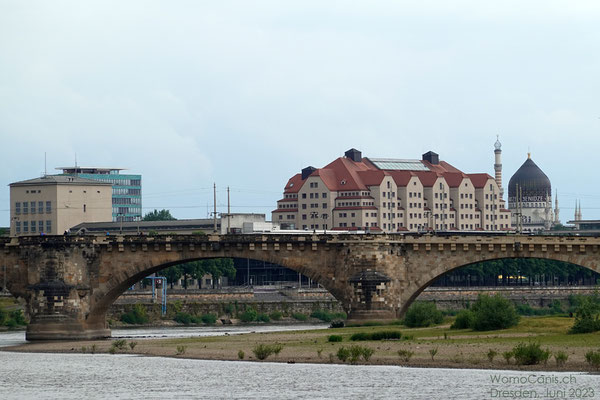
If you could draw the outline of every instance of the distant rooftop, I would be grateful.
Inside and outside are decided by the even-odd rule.
[[[94,180],[71,176],[65,175],[46,175],[41,177],[22,181],[16,182],[9,184],[9,186],[34,185],[55,185],[60,184],[67,185],[111,185],[110,183]]]
[[[419,160],[401,159],[379,158],[372,158],[368,157],[367,159],[379,169],[382,170],[392,170],[415,171],[430,171],[430,169]]]
[[[63,173],[72,173],[93,174],[118,174],[119,171],[126,170],[126,168],[110,167],[94,167],[74,166],[69,167],[58,167],[54,169],[63,170]]]

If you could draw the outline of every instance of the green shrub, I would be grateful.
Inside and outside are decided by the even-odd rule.
[[[224,308],[224,312],[228,315],[232,316],[234,314],[235,310],[235,306],[231,303],[227,303]]]
[[[362,346],[357,345],[354,345],[350,346],[349,351],[350,357],[349,355],[349,360],[351,364],[356,364],[363,353],[363,350]]]
[[[134,350],[137,345],[137,342],[135,341],[131,341],[130,343],[129,341],[129,346],[131,350]]]
[[[345,313],[335,313],[325,310],[317,309],[319,310],[314,310],[310,315],[310,317],[319,319],[325,322],[330,322],[335,319],[346,319],[346,316],[347,317]]]
[[[566,352],[562,351],[558,351],[554,356],[557,366],[562,366],[566,363],[568,359],[568,355]]]
[[[126,313],[121,316],[121,321],[128,324],[133,324],[140,325],[145,324],[149,322],[149,318],[147,314],[146,308],[141,304],[135,304],[133,309]]]
[[[245,354],[243,350],[239,350],[238,353],[238,359],[243,360],[245,358]]]
[[[401,349],[403,350],[398,350],[398,354],[401,360],[408,363],[414,354],[414,352],[412,351]]]
[[[482,331],[504,329],[517,325],[519,321],[519,316],[516,311],[513,303],[499,295],[492,296],[484,295],[479,295],[478,299],[472,308],[473,312],[473,329],[477,331]]]
[[[337,355],[337,357],[340,361],[345,362],[350,356],[350,350],[348,349],[343,346],[339,348],[336,355]]]
[[[202,322],[202,317],[198,317],[184,312],[178,312],[175,317],[174,320],[177,322],[187,325],[194,324],[198,324]]]
[[[371,348],[367,347],[362,347],[361,354],[364,361],[368,362],[373,354],[374,354],[375,350]]]
[[[259,344],[253,348],[253,352],[256,358],[260,360],[264,360],[273,354],[279,354],[283,347],[283,345],[279,344],[274,344],[270,345],[264,344]]]
[[[307,321],[308,319],[308,315],[301,313],[293,313],[292,316],[295,319],[301,321]]]
[[[375,331],[377,332],[368,333],[364,332],[358,333],[353,334],[350,338],[351,341],[370,341],[393,340],[398,340],[402,338],[401,332],[397,331]]]
[[[529,344],[520,343],[512,349],[513,354],[517,365],[533,365],[538,364],[542,362],[546,363],[550,355],[550,351],[547,349],[545,350],[541,349],[540,344],[533,342],[527,343]]]
[[[343,338],[341,335],[330,335],[328,338],[328,342],[342,342]]]
[[[461,310],[457,315],[455,320],[453,324],[451,325],[451,329],[471,329],[473,326],[474,316],[472,311],[468,310]]]
[[[116,350],[125,350],[127,345],[127,341],[124,339],[119,339],[112,342],[111,347],[112,348]]]
[[[502,355],[505,360],[507,364],[510,364],[510,360],[511,360],[514,354],[513,351],[505,351],[507,352],[503,352]]]
[[[575,313],[575,320],[574,324],[569,331],[569,333],[588,333],[600,331],[600,303],[596,296],[587,296],[580,298]]]
[[[257,321],[260,322],[266,322],[264,323],[270,322],[270,318],[267,314],[263,313],[259,313],[256,318]]]
[[[489,349],[488,353],[486,355],[490,363],[493,363],[494,358],[497,356],[498,352],[492,349]]]
[[[274,311],[269,314],[270,319],[277,321],[281,320],[283,316],[282,312],[278,311]]]
[[[589,350],[585,355],[586,362],[587,362],[592,366],[597,369],[600,369],[600,350],[596,351]]]
[[[404,324],[409,327],[427,327],[433,325],[440,324],[443,320],[443,314],[437,309],[435,304],[430,302],[416,302],[407,310],[404,321]]]
[[[515,306],[516,310],[519,315],[532,316],[556,315],[564,313],[561,302],[559,300],[555,300],[546,308],[534,308],[527,304],[518,304]]]
[[[239,317],[242,322],[251,322],[256,320],[258,316],[258,312],[253,308],[247,308]]]
[[[217,317],[216,315],[212,314],[205,314],[201,316],[201,321],[205,324],[211,325],[216,323]]]
[[[365,332],[357,332],[359,333],[352,334],[350,338],[351,341],[365,341],[370,340],[370,334]]]
[[[185,354],[187,347],[188,346],[182,345],[177,345],[176,348],[176,355],[181,355]]]
[[[434,348],[429,350],[429,353],[433,362],[435,356],[435,354],[436,356],[438,352],[438,348]]]

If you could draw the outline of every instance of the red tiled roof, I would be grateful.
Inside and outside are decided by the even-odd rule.
[[[418,171],[414,173],[418,176],[418,177],[424,187],[431,187],[435,184],[437,180],[441,175],[440,173],[434,172],[428,171],[430,172],[424,171]]]
[[[364,185],[369,186],[376,186],[380,185],[384,177],[389,174],[384,171],[380,170],[372,170],[368,171],[358,171],[358,176],[362,181]]]
[[[454,188],[460,186],[463,180],[466,176],[461,172],[448,172],[443,174],[444,177],[446,181],[449,186]]]
[[[410,171],[399,171],[395,170],[393,171],[388,171],[389,173],[392,177],[397,186],[407,186],[413,176],[416,176],[414,172]]]
[[[329,191],[344,191],[367,190],[369,186],[375,186],[380,185],[385,176],[391,176],[399,187],[407,186],[413,177],[417,177],[426,188],[434,185],[439,177],[444,177],[450,187],[458,187],[464,179],[472,176],[476,187],[480,187],[491,177],[486,174],[473,174],[467,175],[448,163],[444,161],[434,165],[426,161],[421,161],[430,171],[381,170],[365,157],[358,163],[347,157],[339,157],[324,167],[313,171],[310,176],[319,176]],[[302,188],[305,181],[301,179],[301,174],[295,174],[288,182],[285,187],[284,193],[296,193]]]
[[[467,175],[471,180],[475,188],[481,188],[485,187],[489,179],[494,179],[489,174],[485,173],[475,173],[473,174],[467,174]]]
[[[298,193],[305,181],[304,182],[301,178],[301,174],[295,174],[287,183],[285,187],[284,192],[285,193]]]

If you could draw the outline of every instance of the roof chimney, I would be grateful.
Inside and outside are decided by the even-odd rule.
[[[345,152],[345,156],[355,162],[361,162],[362,160],[362,156],[361,152],[353,148]]]
[[[423,153],[422,160],[425,161],[426,161],[433,165],[438,165],[439,163],[439,156],[437,153],[430,151],[424,154]]]
[[[304,180],[309,176],[317,169],[311,166],[305,167],[307,168],[302,169],[301,174],[302,180]]]

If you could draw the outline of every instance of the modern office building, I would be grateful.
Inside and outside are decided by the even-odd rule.
[[[59,167],[58,170],[62,170],[64,175],[76,176],[82,178],[95,180],[112,184],[113,188],[112,199],[112,220],[127,222],[138,221],[142,219],[142,182],[141,175],[135,174],[121,174],[122,168],[110,168],[88,167],[74,166],[76,167]]]
[[[13,183],[10,184],[10,215],[11,221],[10,232],[11,236],[20,236],[46,234],[56,235],[61,234],[75,225],[84,222],[110,221],[112,216],[111,191],[111,184],[72,176],[56,175],[47,175],[42,177]]]
[[[361,151],[350,149],[341,157],[322,168],[307,167],[289,179],[284,188],[283,198],[277,202],[277,209],[272,212],[272,221],[284,227],[304,229],[363,230],[389,232],[435,230],[507,230],[511,228],[510,211],[503,208],[501,189],[493,177],[485,173],[466,174],[444,161],[440,161],[438,154],[431,152],[424,154],[421,160],[415,160],[362,157]]]

